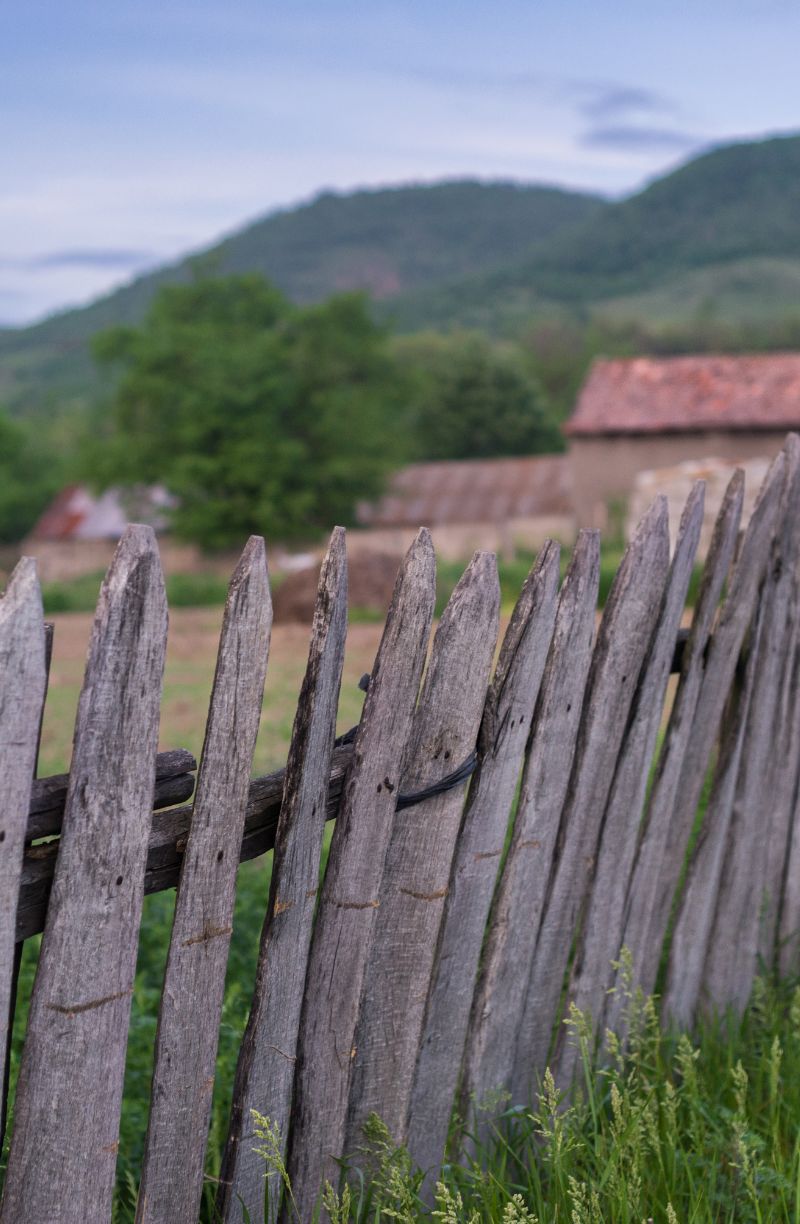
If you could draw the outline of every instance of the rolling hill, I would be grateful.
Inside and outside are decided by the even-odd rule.
[[[697,158],[633,196],[607,208],[534,249],[514,264],[452,284],[401,296],[391,309],[398,324],[404,328],[458,324],[503,330],[530,316],[577,310],[658,322],[684,322],[698,311],[741,322],[783,316],[788,308],[800,314],[800,299],[795,292],[800,274],[800,137],[794,136],[722,147]]]
[[[198,256],[219,273],[261,271],[297,302],[314,302],[341,290],[364,289],[378,300],[443,284],[514,261],[522,251],[605,210],[609,206],[598,197],[541,186],[461,181],[336,195],[327,192],[309,204],[263,217],[207,250],[146,275],[83,308],[62,312],[28,328],[0,331],[0,401],[16,412],[44,411],[82,399],[102,388],[87,344],[94,333],[114,324],[137,323],[160,286],[187,279]]]
[[[800,135],[725,146],[704,154],[624,200],[610,203],[594,196],[543,187],[467,181],[321,196],[309,204],[262,218],[200,254],[214,271],[262,271],[298,302],[315,301],[341,289],[364,288],[374,297],[378,313],[400,330],[470,326],[497,334],[512,333],[535,319],[602,317],[620,322],[633,320],[657,328],[711,318],[740,325],[769,325],[800,317]],[[141,278],[82,309],[63,312],[29,328],[0,332],[0,401],[19,414],[48,413],[85,400],[101,387],[88,349],[91,335],[108,325],[138,321],[160,285],[188,278],[196,255]]]

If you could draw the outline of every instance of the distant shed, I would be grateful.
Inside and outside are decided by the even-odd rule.
[[[800,353],[757,355],[716,355],[598,360],[593,365],[581,391],[573,414],[567,426],[576,515],[581,526],[602,525],[608,500],[629,495],[638,473],[711,456],[733,462],[775,455],[789,431],[800,428]]]
[[[403,549],[418,525],[431,527],[439,556],[450,559],[462,559],[478,548],[509,552],[517,548],[538,549],[549,535],[570,542],[574,537],[574,517],[570,465],[563,454],[518,458],[421,463],[408,466],[394,474],[383,497],[373,503],[363,503],[358,507],[357,522],[362,530],[349,533],[348,548],[397,552]]]

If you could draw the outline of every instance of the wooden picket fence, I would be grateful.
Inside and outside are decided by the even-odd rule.
[[[494,556],[477,553],[451,597],[429,646],[435,599],[435,561],[429,533],[422,529],[402,564],[355,738],[334,742],[346,631],[347,580],[344,532],[335,530],[322,568],[308,659],[286,769],[266,779],[250,779],[270,642],[271,607],[264,541],[251,538],[230,584],[200,768],[185,751],[156,754],[168,613],[157,549],[150,529],[134,526],[123,537],[100,593],[78,712],[70,776],[33,781],[47,677],[48,644],[33,561],[21,560],[0,604],[0,1021],[4,1049],[20,941],[44,931],[15,1096],[0,1221],[107,1221],[111,1215],[128,1026],[144,892],[178,887],[157,1031],[151,1105],[136,1217],[142,1223],[198,1219],[238,864],[275,848],[251,1014],[241,1046],[217,1206],[224,1221],[263,1220],[266,1183],[272,1218],[298,1218],[254,1150],[253,1108],[277,1123],[300,1220],[311,1220],[323,1181],[340,1179],[339,1158],[358,1147],[365,1119],[375,1111],[426,1172],[441,1166],[452,1111],[505,1089],[516,1103],[530,1101],[547,1064],[566,1089],[577,1067],[562,1016],[575,1002],[597,1034],[625,1027],[624,997],[634,984],[653,991],[673,914],[662,1001],[665,1017],[688,1026],[699,1009],[743,1008],[760,967],[792,974],[800,965],[800,529],[800,440],[792,434],[769,471],[747,529],[739,533],[744,479],[735,474],[720,510],[688,636],[680,632],[703,516],[703,486],[691,492],[671,554],[665,500],[656,501],[629,544],[597,627],[598,534],[582,532],[560,588],[558,546],[546,544],[521,591],[494,664],[500,601]],[[317,889],[325,820],[336,818],[324,883]],[[683,887],[676,896],[707,777],[711,781]],[[444,790],[435,785],[474,754],[477,770]]]

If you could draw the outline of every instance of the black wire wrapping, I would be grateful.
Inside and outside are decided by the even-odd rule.
[[[476,770],[478,763],[478,753],[474,749],[465,760],[455,769],[438,781],[418,791],[398,794],[395,811],[400,811],[443,793],[465,782]],[[354,740],[359,726],[354,726],[335,740],[335,747],[351,744]],[[369,683],[369,675],[365,674],[359,682],[359,687],[366,693]]]

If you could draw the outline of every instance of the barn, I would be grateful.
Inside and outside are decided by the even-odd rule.
[[[716,355],[598,360],[592,366],[567,427],[575,512],[580,526],[604,526],[609,501],[629,496],[639,472],[673,467],[686,461],[713,458],[736,463],[756,458],[770,458],[778,452],[788,431],[800,428],[800,352],[757,355]]]

